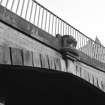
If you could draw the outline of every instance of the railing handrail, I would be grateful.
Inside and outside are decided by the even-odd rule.
[[[44,6],[39,3],[39,2],[35,0],[31,0],[33,1],[43,8],[49,12],[53,15],[55,16],[62,21],[68,25],[72,28],[80,33],[87,38],[91,40],[99,45],[100,45],[105,48],[104,46],[99,43],[96,42],[91,38],[86,35],[76,28],[71,25],[66,21],[61,18],[57,15],[48,9]]]

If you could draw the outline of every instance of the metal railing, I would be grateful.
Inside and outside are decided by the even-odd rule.
[[[100,44],[91,39],[78,30],[62,19],[56,15],[40,4],[37,1],[33,0],[0,0],[0,4],[16,14],[28,21],[36,26],[49,33],[50,34],[55,36],[56,34],[65,35],[72,35],[77,41],[77,49],[78,49],[86,54],[92,58],[94,58],[104,63],[105,63],[105,47],[104,47]]]

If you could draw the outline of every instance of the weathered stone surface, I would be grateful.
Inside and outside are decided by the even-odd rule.
[[[61,63],[59,58],[55,58],[54,60],[55,62],[56,70],[61,70]]]
[[[36,52],[33,52],[33,61],[34,67],[41,67],[40,54]]]
[[[105,81],[103,81],[101,82],[102,88],[102,89],[105,93]]]
[[[68,67],[67,71],[74,74],[75,76],[76,74],[76,67],[75,63],[69,60],[67,62]]]
[[[50,56],[49,56],[49,65],[50,69],[51,69],[55,70],[55,66],[54,57]]]
[[[78,62],[73,62],[69,60],[67,61],[67,65],[68,69],[67,67],[67,72],[71,73],[85,80],[98,88],[105,92],[104,84],[105,82],[105,73],[96,69],[82,63]]]
[[[98,80],[99,87],[102,91],[102,86],[101,81],[103,80],[99,79]]]
[[[82,70],[82,78],[86,80],[87,80],[87,72],[84,70]]]
[[[33,66],[33,65],[32,52],[30,51],[28,51],[24,49],[23,52],[24,65],[27,66]]]
[[[41,54],[40,53],[40,58],[41,64],[41,68],[45,68],[45,57]]]
[[[23,65],[23,62],[22,57],[23,59],[22,54],[22,50],[14,48],[11,48],[12,56],[12,61],[13,65]]]
[[[93,84],[93,75],[89,73],[90,83]]]
[[[48,68],[49,70],[49,67],[47,55],[40,54],[41,66],[41,68]]]
[[[76,65],[76,75],[79,77],[81,77],[81,71],[80,67]]]
[[[60,59],[61,65],[61,71],[66,72],[67,70],[65,61],[62,59]]]
[[[93,79],[94,77],[94,86],[98,87],[97,84],[97,77],[94,76]]]
[[[71,35],[64,35],[62,38],[63,47],[72,47],[76,48],[77,42],[75,38]]]
[[[10,49],[7,47],[1,47],[0,45],[0,64],[11,64],[10,55]]]
[[[45,68],[49,69],[49,65],[48,56],[47,55],[43,55],[43,56],[45,63]]]
[[[88,72],[86,71],[84,71],[84,76],[86,81],[90,80],[88,78]]]

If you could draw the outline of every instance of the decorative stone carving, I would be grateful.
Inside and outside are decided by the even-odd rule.
[[[69,35],[66,35],[62,36],[63,49],[64,48],[68,48],[73,47],[71,48],[76,48],[77,42],[75,38],[73,36]]]
[[[59,40],[61,41],[62,48],[60,50],[64,58],[65,59],[69,58],[70,59],[74,61],[74,60],[79,59],[78,55],[78,51],[76,49],[77,42],[75,38],[74,37],[70,35],[66,35],[62,36],[58,34],[55,36],[60,39]]]

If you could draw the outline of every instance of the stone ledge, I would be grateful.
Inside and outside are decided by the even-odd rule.
[[[49,47],[50,47],[56,50],[59,50],[61,46],[59,43],[59,42],[58,38],[56,38],[48,33],[37,27],[24,19],[17,15],[7,9],[0,5],[0,21],[1,21],[6,24],[15,29],[23,33],[25,34],[23,35],[26,35],[31,38],[37,40],[46,45]]]

